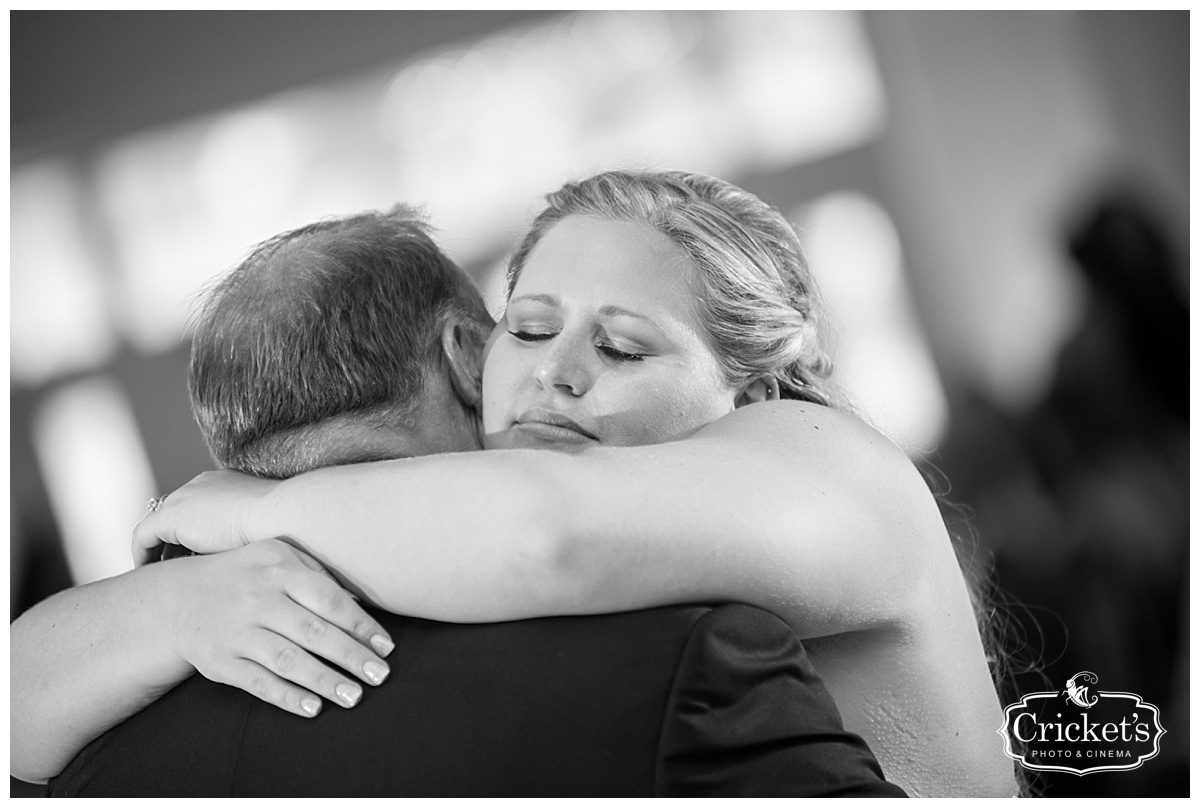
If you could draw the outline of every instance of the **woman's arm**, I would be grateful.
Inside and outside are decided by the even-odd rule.
[[[339,686],[362,692],[352,679],[317,662],[308,652],[328,659],[374,684],[362,667],[368,663],[387,666],[363,644],[378,636],[384,656],[391,647],[386,632],[304,554],[281,542],[264,542],[219,556],[176,559],[62,592],[25,611],[10,627],[10,774],[28,782],[44,782],[59,773],[86,744],[199,670],[210,679],[231,684],[298,715],[313,715],[321,708],[317,693],[348,707],[335,693]]]
[[[597,613],[685,601],[738,600],[776,612],[803,638],[903,622],[928,573],[949,550],[940,516],[920,476],[901,452],[883,437],[846,415],[799,402],[766,402],[743,407],[682,441],[643,447],[590,449],[578,454],[538,451],[499,451],[430,457],[324,469],[275,484],[220,472],[203,476],[179,491],[139,525],[134,544],[150,548],[159,538],[208,552],[271,536],[282,536],[337,570],[371,600],[393,611],[452,621],[494,621],[552,614]]]

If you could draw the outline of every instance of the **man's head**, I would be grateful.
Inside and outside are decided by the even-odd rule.
[[[480,349],[493,324],[479,294],[467,276],[436,246],[422,220],[410,208],[399,206],[386,213],[371,212],[309,225],[277,236],[256,247],[249,257],[209,290],[195,318],[189,380],[193,412],[214,458],[220,466],[279,479],[321,466],[477,448]]]

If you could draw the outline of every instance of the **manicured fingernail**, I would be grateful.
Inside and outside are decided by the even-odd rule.
[[[364,671],[366,675],[372,683],[377,685],[383,682],[389,674],[388,667],[380,663],[372,661],[368,661],[364,666]]]
[[[320,700],[312,698],[303,698],[300,703],[302,708],[308,715],[313,716],[317,715],[320,710],[321,704]]]
[[[340,684],[334,689],[338,696],[349,706],[354,706],[358,701],[362,694],[361,688],[356,685]]]
[[[383,635],[375,634],[370,639],[370,643],[373,649],[381,656],[385,657],[391,653],[394,648],[394,644]]]

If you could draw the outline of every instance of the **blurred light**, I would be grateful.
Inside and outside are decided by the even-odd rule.
[[[132,528],[143,514],[146,501],[155,494],[152,472],[128,402],[120,389],[110,379],[102,378],[72,384],[49,396],[35,418],[33,430],[34,445],[61,533],[73,582],[80,584],[119,574],[132,568],[130,549]]]
[[[237,254],[198,196],[193,169],[200,140],[207,129],[193,123],[186,128],[143,133],[119,142],[101,155],[96,166],[97,196],[110,225],[121,285],[119,324],[133,348],[151,355],[171,350],[183,339],[191,301],[204,281],[231,265]],[[238,244],[239,248],[250,241],[249,236]]]
[[[292,194],[306,166],[300,128],[276,109],[258,108],[239,111],[219,119],[209,127],[195,159],[195,181],[201,202],[211,217],[218,219],[237,219],[277,208],[281,201]]]
[[[727,38],[730,57],[722,61],[723,105],[745,131],[743,147],[759,166],[785,166],[847,150],[872,140],[882,128],[885,115],[885,92],[859,14],[844,11],[757,13],[734,11],[720,13],[711,26]]]
[[[115,143],[97,159],[95,181],[101,208],[110,226],[121,286],[119,323],[132,346],[151,355],[175,348],[186,336],[187,320],[198,291],[211,279],[233,267],[257,243],[277,233],[331,212],[315,206],[321,202],[311,184],[328,173],[316,170],[309,141],[324,134],[318,125],[310,127],[305,112],[318,122],[331,117],[325,100],[302,91],[280,99],[236,111],[136,134]],[[346,174],[345,186],[362,188],[354,174]],[[353,128],[355,123],[338,118],[331,125]],[[304,220],[288,216],[291,209],[304,210]]]
[[[1081,324],[1087,297],[1087,287],[1067,258],[1055,252],[1058,245],[1042,243],[1028,237],[1034,227],[1020,227],[1005,231],[988,258],[988,271],[975,273],[962,283],[973,286],[967,308],[969,319],[964,325],[963,340],[969,348],[979,383],[999,406],[1011,412],[1021,412],[1036,404],[1048,393],[1058,370],[1059,354]]]
[[[10,333],[11,379],[33,386],[60,374],[96,366],[108,361],[116,351],[117,342],[110,318],[109,295],[105,278],[94,262],[94,245],[86,244],[78,214],[81,204],[78,177],[59,161],[14,169],[11,176]]]
[[[469,121],[475,100],[475,88],[460,71],[453,57],[444,57],[418,63],[404,69],[392,81],[385,92],[380,109],[380,124],[382,135],[403,148],[424,149],[436,147],[463,131]]]
[[[900,242],[888,214],[870,198],[854,193],[839,193],[824,197],[793,215],[803,226],[805,249],[835,326],[835,380],[845,389],[867,420],[912,456],[933,450],[947,425],[948,407],[936,368],[915,317],[906,284]]]
[[[647,70],[671,63],[685,56],[699,40],[699,31],[693,16],[688,12],[671,14],[658,11],[585,11],[578,14],[571,31],[572,42],[583,46],[585,53],[591,53],[598,63],[597,67],[606,73],[628,73]]]
[[[479,259],[537,204],[533,200],[568,179],[614,166],[678,167],[726,176],[776,169],[860,145],[876,135],[884,118],[884,93],[859,16],[850,12],[678,12],[606,10],[574,12],[522,31],[507,31],[472,44],[434,51],[414,59],[391,77],[380,96],[375,117],[381,138],[396,145],[396,198],[424,202],[446,242],[455,245],[455,258],[466,263]]]

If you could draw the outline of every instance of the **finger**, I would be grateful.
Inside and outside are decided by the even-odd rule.
[[[343,673],[321,663],[303,648],[286,637],[267,631],[261,634],[259,640],[253,644],[250,659],[282,681],[324,697],[345,708],[353,707],[360,701],[364,687]]]
[[[143,566],[156,560],[154,550],[147,548],[141,548],[134,543],[131,554],[135,568]]]
[[[343,670],[372,685],[380,685],[390,673],[389,665],[370,649],[338,626],[331,623],[300,604],[294,604],[289,613],[271,614],[264,622],[264,627],[276,632],[306,651],[336,665]]]
[[[308,568],[325,576],[336,583],[340,586],[340,583],[332,572],[309,554],[289,544],[288,546],[299,560]]]
[[[157,559],[161,551],[161,546],[164,542],[160,540],[153,528],[153,514],[147,514],[134,526],[131,551],[135,567],[139,567]]]
[[[244,659],[239,659],[230,665],[223,676],[209,678],[241,689],[267,703],[299,716],[307,718],[316,716],[321,710],[323,703],[319,696],[282,678],[255,661]]]
[[[277,539],[274,541],[279,541],[285,544],[302,563],[307,567],[312,570],[330,575],[329,571],[316,559],[304,551],[288,543],[282,539]]]
[[[373,649],[380,658],[388,656],[394,648],[394,642],[380,623],[370,616],[351,594],[332,578],[307,576],[289,582],[286,589],[290,598],[303,608],[335,626],[341,631]],[[303,559],[307,557],[303,552],[297,553]],[[313,565],[318,563],[310,558]]]

